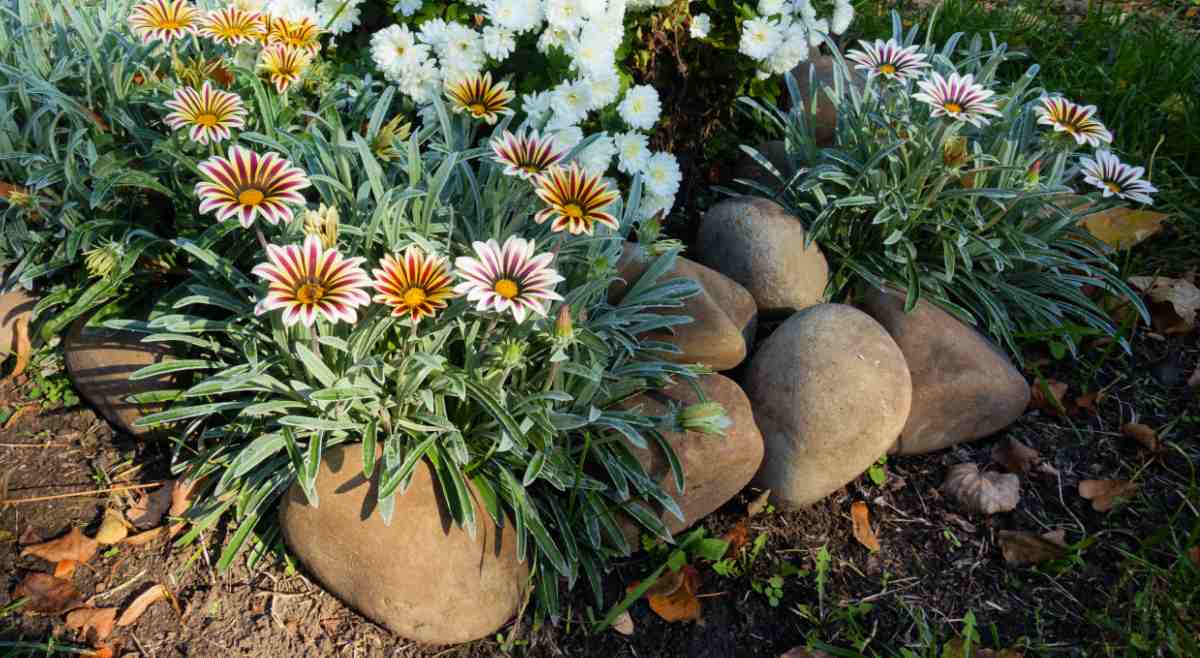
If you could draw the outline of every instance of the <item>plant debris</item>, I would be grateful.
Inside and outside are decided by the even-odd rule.
[[[79,563],[86,563],[94,556],[97,550],[97,541],[85,536],[78,528],[73,528],[67,534],[56,539],[28,546],[21,551],[21,557],[34,556],[53,563],[69,560]]]
[[[878,539],[871,527],[868,506],[864,501],[856,501],[851,505],[852,529],[854,538],[873,553],[882,550]]]
[[[950,467],[942,488],[967,511],[988,515],[1011,511],[1016,508],[1019,501],[1019,479],[1017,475],[988,472],[980,472],[976,464],[969,462]]]
[[[1107,512],[1113,508],[1117,500],[1130,497],[1137,490],[1137,484],[1127,480],[1082,480],[1078,486],[1078,491],[1081,497],[1091,501],[1093,509],[1098,512]]]
[[[1022,565],[1035,564],[1060,558],[1066,555],[1067,549],[1064,530],[1060,529],[1039,535],[1022,531],[1012,531],[1002,530],[998,532],[997,540],[1006,563],[1013,565]]]

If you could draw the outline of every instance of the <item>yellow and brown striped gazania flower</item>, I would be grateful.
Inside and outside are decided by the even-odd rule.
[[[593,233],[594,224],[598,222],[614,230],[619,229],[619,223],[613,215],[603,211],[618,198],[618,192],[603,182],[600,175],[590,174],[573,162],[569,168],[554,165],[536,178],[535,192],[547,206],[533,217],[540,224],[552,219],[551,230],[557,232],[566,230],[573,235]]]
[[[270,22],[267,38],[267,45],[279,45],[301,50],[305,52],[311,57],[315,56],[320,48],[319,38],[321,34],[321,28],[307,18],[292,20],[281,17],[274,17]]]
[[[1097,148],[1112,141],[1112,135],[1107,129],[1095,116],[1097,108],[1093,105],[1083,105],[1072,102],[1060,96],[1048,96],[1042,98],[1035,108],[1039,124],[1052,127],[1054,131],[1068,134],[1080,145],[1086,144]]]
[[[484,73],[463,77],[456,82],[447,84],[446,94],[451,103],[452,110],[457,113],[466,112],[476,119],[480,119],[491,125],[495,124],[500,114],[512,114],[513,110],[507,105],[515,99],[515,94],[504,81],[494,82],[490,73]]]
[[[228,151],[228,157],[215,155],[197,165],[204,177],[194,189],[201,202],[200,213],[214,212],[220,222],[237,217],[243,227],[249,228],[257,216],[273,224],[292,221],[294,215],[290,205],[302,205],[306,202],[300,191],[310,186],[310,181],[305,173],[274,151],[262,155],[233,144]]]
[[[217,143],[230,138],[232,128],[242,128],[246,113],[241,97],[235,94],[215,89],[209,81],[205,81],[200,90],[185,86],[181,86],[175,91],[173,99],[167,101],[163,104],[174,111],[164,116],[164,121],[175,130],[187,128],[191,139],[201,144],[208,144],[210,140]]]
[[[258,41],[262,37],[265,28],[257,12],[245,11],[236,7],[231,6],[211,11],[200,21],[199,34],[221,44],[231,46]]]
[[[159,39],[167,44],[196,30],[199,23],[200,13],[194,6],[185,0],[145,0],[132,8],[128,21],[131,30],[147,44]]]
[[[536,130],[517,135],[505,129],[500,137],[493,137],[490,142],[496,162],[504,166],[504,174],[529,180],[561,161],[568,151],[559,147],[550,136],[541,136]]]
[[[311,56],[303,50],[276,44],[264,48],[260,56],[259,69],[267,74],[279,93],[285,93],[290,86],[298,81],[311,62]]]
[[[364,258],[346,258],[337,250],[323,248],[316,236],[308,235],[302,245],[267,245],[267,262],[258,264],[251,272],[269,283],[267,293],[256,305],[255,314],[259,315],[282,308],[282,321],[287,326],[292,326],[299,322],[311,328],[319,314],[331,323],[344,322],[355,324],[358,318],[356,307],[369,305],[370,297],[366,289],[371,284],[367,274],[360,266]]]
[[[426,317],[431,317],[447,306],[447,300],[457,296],[451,287],[452,280],[448,272],[446,259],[428,255],[416,245],[410,245],[399,259],[388,253],[380,262],[380,268],[373,270],[374,278],[372,284],[377,294],[372,298],[375,302],[390,306],[393,316],[407,318],[414,324]]]

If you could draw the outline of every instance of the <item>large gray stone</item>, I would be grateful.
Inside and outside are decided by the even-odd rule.
[[[904,357],[896,343],[876,321],[852,306],[823,304],[800,311],[781,325],[763,344],[751,360],[745,378],[745,388],[766,444],[763,465],[756,478],[757,485],[771,489],[773,498],[785,505],[800,506],[812,504],[858,477],[893,445],[907,419],[912,399],[912,385]]]
[[[517,560],[512,523],[498,530],[473,491],[477,524],[475,538],[452,522],[434,475],[425,462],[418,464],[407,492],[396,495],[393,522],[386,526],[376,508],[380,467],[369,482],[362,474],[362,450],[360,444],[343,444],[326,451],[316,482],[319,506],[311,507],[297,484],[282,499],[279,512],[280,526],[290,551],[327,590],[366,616],[405,638],[432,644],[462,643],[491,635],[518,611],[528,579],[528,565]]]
[[[738,197],[723,201],[709,209],[702,219],[697,238],[696,253],[698,260],[744,286],[755,301],[760,313],[786,316],[796,311],[823,302],[829,275],[827,260],[815,243],[805,246],[805,231],[799,219],[789,214],[778,204],[761,198]]]
[[[1010,425],[1025,411],[1030,398],[1029,385],[1004,354],[980,333],[929,302],[921,299],[911,313],[904,312],[905,295],[897,290],[867,289],[861,302],[861,307],[887,330],[903,352],[912,378],[913,400],[908,419],[892,452],[902,454],[922,454],[990,435]]]

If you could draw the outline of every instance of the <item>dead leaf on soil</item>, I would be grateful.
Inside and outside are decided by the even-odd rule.
[[[118,608],[112,607],[104,608],[79,608],[68,613],[66,617],[66,628],[77,631],[80,638],[94,645],[106,639],[113,632]]]
[[[1081,497],[1092,501],[1092,506],[1095,511],[1104,512],[1111,510],[1118,499],[1130,497],[1137,490],[1137,484],[1131,481],[1123,480],[1084,480],[1079,483],[1078,490]]]
[[[1002,466],[1011,473],[1017,473],[1021,474],[1028,473],[1033,466],[1040,460],[1040,452],[1024,444],[1013,437],[1009,437],[1005,442],[999,443],[994,447],[991,455],[994,462]]]
[[[54,615],[60,615],[70,610],[84,606],[84,599],[71,582],[45,573],[29,573],[13,591],[13,598],[28,597],[28,601],[22,609],[26,611]]]
[[[143,545],[151,542],[157,539],[164,534],[165,528],[158,527],[128,537],[122,542],[127,545],[138,546]]]
[[[969,462],[950,467],[943,485],[944,491],[957,500],[960,505],[969,512],[975,512],[987,515],[1011,511],[1016,507],[1019,501],[1019,479],[1017,475],[988,472],[980,472],[976,464]]]
[[[618,633],[625,636],[631,636],[634,632],[634,623],[631,616],[627,610],[622,612],[613,620],[612,629]]]
[[[1197,367],[1189,377],[1187,381],[1187,385],[1192,388],[1200,388],[1200,364]]]
[[[1151,303],[1152,318],[1155,329],[1163,334],[1172,334],[1187,333],[1196,327],[1196,312],[1200,309],[1200,290],[1189,278],[1178,278],[1141,276],[1129,278],[1130,285],[1145,295]]]
[[[769,504],[769,498],[771,493],[771,489],[766,489],[752,501],[747,505],[747,516],[752,517],[762,513]]]
[[[1012,565],[1020,565],[1035,564],[1042,562],[1061,558],[1066,555],[1067,549],[1064,530],[1061,529],[1040,535],[1022,531],[1013,531],[999,530],[998,535],[998,540],[1005,562]]]
[[[962,638],[957,638],[944,643],[940,658],[1022,658],[1023,654],[1015,649],[1003,649],[998,651],[987,648],[979,647],[977,641],[969,646],[969,655],[966,640]]]
[[[778,657],[781,658],[834,658],[832,655],[821,650],[810,650],[802,646],[798,646],[791,649]]]
[[[685,565],[676,572],[668,570],[645,594],[653,611],[666,621],[671,622],[699,620],[701,608],[700,602],[696,595],[699,583],[699,572],[690,565]]]
[[[108,507],[105,512],[104,518],[98,531],[95,537],[96,542],[101,545],[111,545],[119,543],[128,536],[128,531],[124,517],[120,511]]]
[[[1156,431],[1144,424],[1131,422],[1123,425],[1121,429],[1123,435],[1135,441],[1148,450],[1152,452],[1157,452],[1161,447]]]
[[[18,538],[18,545],[26,546],[43,542],[43,538],[39,532],[32,526],[26,526]]]
[[[1105,399],[1106,395],[1104,391],[1100,390],[1087,393],[1080,396],[1074,401],[1074,411],[1079,412],[1085,412],[1094,415],[1099,415],[1099,411],[1096,407],[1097,404]]]
[[[163,517],[172,506],[173,482],[168,481],[150,493],[141,493],[137,495],[126,516],[135,528],[142,530],[154,527],[160,524]]]
[[[28,546],[20,552],[22,557],[29,555],[43,559],[49,562],[56,563],[66,560],[72,560],[79,563],[86,563],[94,556],[97,550],[97,545],[96,541],[83,535],[79,528],[73,528],[70,532],[60,538]]]
[[[74,572],[79,562],[72,560],[63,560],[57,563],[56,563],[53,575],[58,578],[69,579]]]
[[[749,541],[748,528],[746,519],[742,519],[725,533],[720,537],[729,544],[726,555],[734,556]]]
[[[88,653],[83,655],[87,658],[114,658],[117,649],[112,645],[105,644]]]
[[[1091,214],[1079,222],[1093,235],[1115,249],[1129,249],[1161,231],[1163,222],[1169,218],[1168,214],[1147,210],[1118,207]]]
[[[134,599],[116,621],[117,626],[128,626],[136,622],[152,604],[167,598],[167,591],[165,586],[157,583]]]
[[[1064,400],[1069,388],[1067,384],[1053,379],[1049,379],[1042,382],[1035,383],[1031,388],[1031,394],[1028,408],[1040,410],[1046,413],[1054,415],[1062,415],[1067,412]]]
[[[866,503],[862,501],[856,501],[851,505],[852,529],[853,535],[856,540],[872,552],[877,552],[882,548],[870,524],[869,509]]]
[[[965,532],[974,534],[973,533],[977,532],[976,526],[957,514],[950,512],[943,512],[942,517],[944,521],[954,524]]]

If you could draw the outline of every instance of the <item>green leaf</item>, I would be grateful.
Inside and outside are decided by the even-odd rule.
[[[378,419],[372,419],[368,424],[364,432],[362,445],[363,465],[363,474],[366,479],[370,480],[374,472],[375,466],[377,459],[376,450],[376,446],[378,430]]]
[[[338,379],[332,371],[324,362],[322,358],[301,342],[296,342],[295,347],[297,354],[307,370],[307,372],[325,387],[332,387]]]

